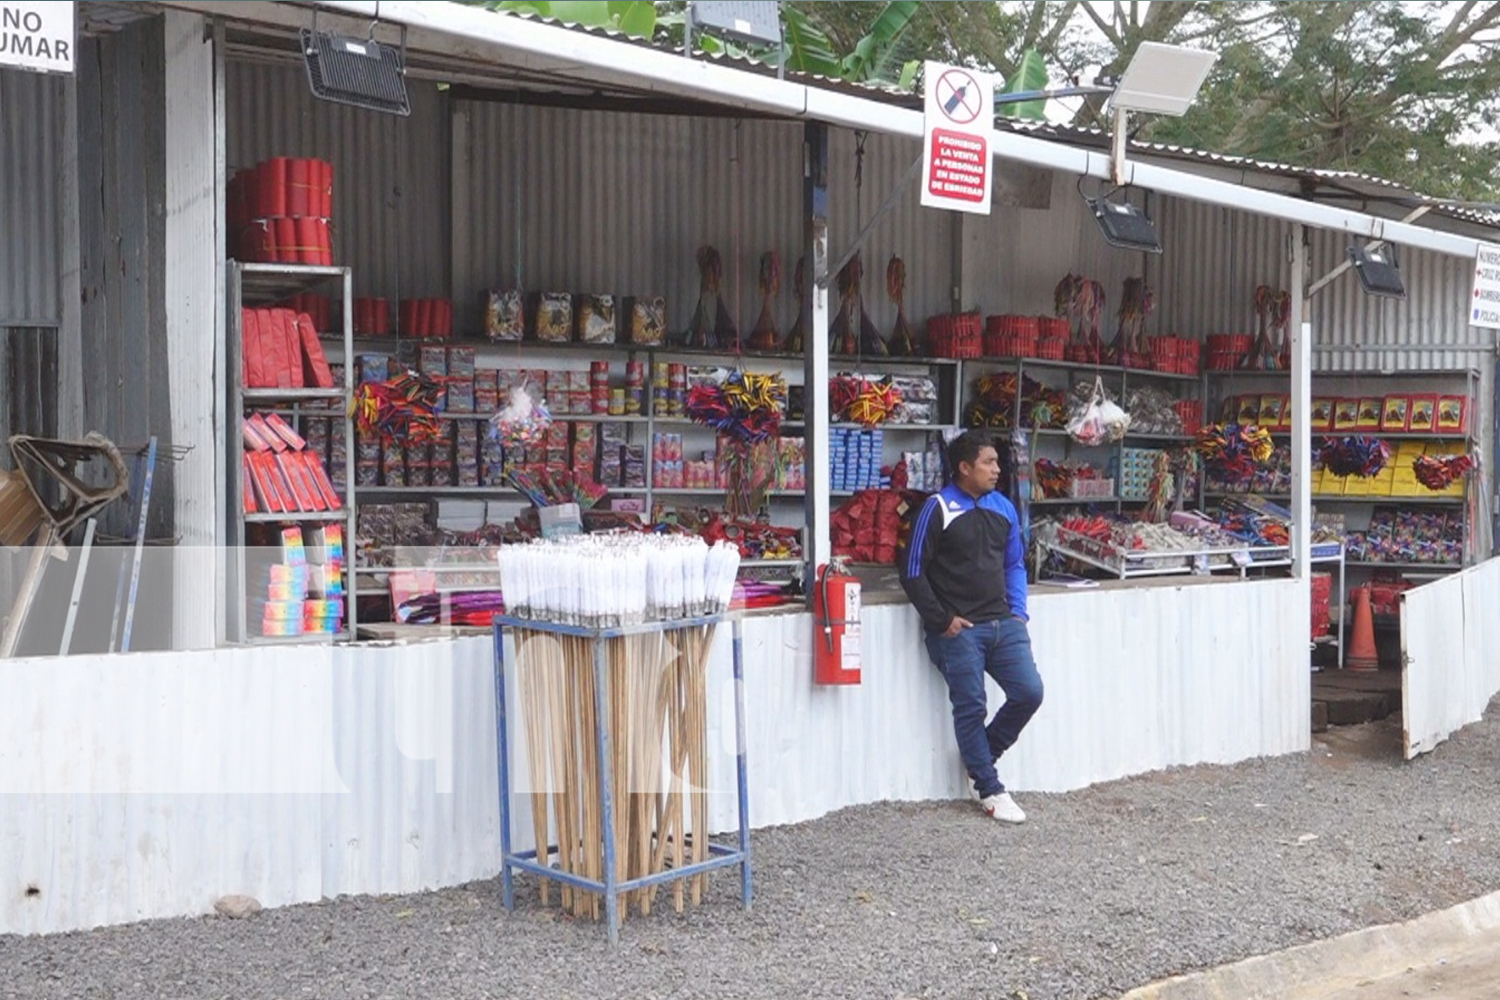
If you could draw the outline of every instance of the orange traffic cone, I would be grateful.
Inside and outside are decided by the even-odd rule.
[[[1374,635],[1373,620],[1369,587],[1357,587],[1352,592],[1354,607],[1353,625],[1344,666],[1351,671],[1376,671],[1379,665]]]

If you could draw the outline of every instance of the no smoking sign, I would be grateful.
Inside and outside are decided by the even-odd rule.
[[[991,201],[993,113],[994,79],[989,75],[954,66],[928,62],[925,69],[924,162],[921,202],[922,206],[989,215]]]

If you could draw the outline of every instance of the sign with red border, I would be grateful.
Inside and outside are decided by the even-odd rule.
[[[989,215],[991,200],[994,78],[989,74],[934,62],[925,63],[926,84],[921,202],[922,206]]]

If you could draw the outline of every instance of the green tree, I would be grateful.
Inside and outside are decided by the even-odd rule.
[[[1500,2],[1405,3],[1400,0],[1267,2],[1212,0],[1094,3],[1033,0],[1001,3],[923,3],[902,39],[915,58],[936,58],[994,70],[1010,85],[1028,51],[1041,52],[1054,85],[1120,74],[1144,40],[1213,48],[1221,57],[1192,110],[1181,119],[1141,115],[1131,123],[1136,137],[1311,167],[1359,171],[1386,177],[1438,196],[1482,200],[1500,198],[1500,145],[1493,138],[1500,112]],[[869,31],[877,4],[836,0],[788,0],[821,28],[836,53]],[[1049,103],[1048,112],[1082,126],[1107,126],[1102,97]]]

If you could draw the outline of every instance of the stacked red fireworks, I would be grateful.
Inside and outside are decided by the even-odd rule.
[[[242,261],[332,266],[333,258],[331,231],[333,166],[324,160],[272,157],[250,169],[237,171],[228,183],[226,214],[232,241],[231,255]]]

